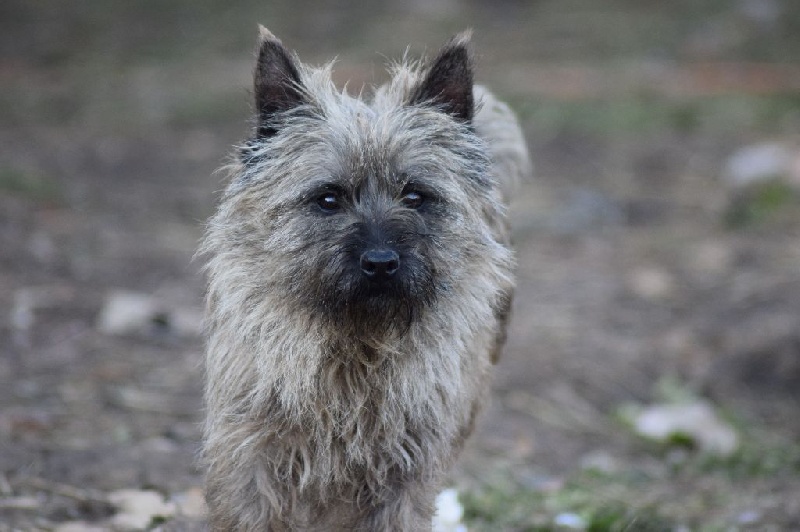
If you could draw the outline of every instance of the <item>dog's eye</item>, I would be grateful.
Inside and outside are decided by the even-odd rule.
[[[408,208],[413,209],[417,209],[423,205],[424,201],[424,196],[418,192],[412,190],[404,192],[404,193],[401,199],[402,204]]]
[[[321,210],[327,213],[334,213],[341,209],[341,204],[339,196],[335,191],[328,191],[318,196],[316,202]]]

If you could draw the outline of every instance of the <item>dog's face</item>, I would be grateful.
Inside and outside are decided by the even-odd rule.
[[[469,128],[473,111],[471,69],[464,42],[446,47],[424,75],[393,96],[380,94],[370,103],[333,91],[329,81],[302,75],[303,70],[274,37],[263,37],[256,72],[257,135],[241,153],[243,170],[232,186],[228,200],[239,202],[237,212],[246,211],[248,229],[237,232],[256,260],[262,260],[264,276],[260,285],[350,334],[376,337],[402,331],[458,283],[469,282],[469,265],[488,236],[480,209],[489,193],[488,161],[483,144]]]
[[[345,175],[333,175],[310,180],[299,195],[300,204],[295,212],[299,230],[315,243],[308,248],[309,255],[297,263],[297,274],[306,278],[309,302],[325,313],[344,318],[349,322],[394,324],[408,322],[421,307],[431,303],[443,278],[436,269],[442,260],[436,250],[437,234],[441,230],[446,213],[446,201],[423,179],[413,179],[398,168],[371,166],[364,160],[345,170]]]

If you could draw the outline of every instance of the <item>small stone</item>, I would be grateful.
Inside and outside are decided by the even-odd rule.
[[[16,497],[3,497],[0,501],[0,509],[15,510],[36,510],[40,508],[40,502],[36,497],[30,496],[20,496]]]
[[[108,527],[85,522],[86,521],[71,521],[58,524],[53,530],[53,532],[108,532]]]
[[[675,282],[671,274],[662,268],[656,267],[645,267],[637,270],[633,273],[629,281],[629,285],[632,291],[638,296],[647,300],[662,300],[667,298],[675,292]]]
[[[793,163],[793,153],[784,143],[774,142],[749,145],[740,149],[728,159],[725,172],[723,177],[726,183],[736,188],[744,187],[778,178],[786,178],[791,172],[791,167]]]
[[[741,512],[737,517],[737,522],[742,525],[752,525],[760,521],[762,517],[761,513],[757,511],[753,510]]]
[[[137,530],[146,529],[155,517],[170,517],[175,514],[176,508],[174,503],[165,501],[163,496],[155,491],[143,490],[128,490],[113,491],[107,496],[110,502],[119,509],[119,513],[112,517],[111,522],[115,527],[127,530]]]
[[[577,530],[584,530],[587,526],[585,520],[579,515],[572,513],[560,513],[554,517],[554,524],[560,527]]]
[[[726,423],[720,420],[710,405],[701,401],[693,403],[681,404],[657,404],[644,409],[634,418],[634,428],[639,435],[649,439],[665,443],[677,437],[689,439],[696,444],[699,449],[711,453],[727,456],[731,454],[738,448],[739,440],[737,433]]]
[[[12,327],[19,330],[27,330],[31,328],[34,322],[34,313],[35,301],[34,296],[31,290],[23,288],[16,292],[10,314]]]
[[[101,332],[112,335],[122,335],[145,332],[152,326],[154,317],[158,316],[160,310],[156,300],[147,294],[125,291],[112,291],[107,296],[98,320],[98,327]]]
[[[177,305],[169,299],[162,298],[147,294],[121,290],[114,290],[107,295],[98,319],[98,329],[105,334],[114,335],[119,335],[167,333],[183,337],[196,337],[202,333],[203,321],[203,314],[201,310],[189,306],[185,307]]]

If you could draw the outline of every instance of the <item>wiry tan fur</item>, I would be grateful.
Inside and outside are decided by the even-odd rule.
[[[210,220],[202,250],[208,259],[205,462],[207,467],[207,497],[213,530],[259,531],[306,530],[430,530],[434,499],[442,479],[471,430],[475,414],[486,396],[491,363],[501,345],[513,286],[513,256],[509,247],[504,203],[512,185],[531,171],[524,142],[513,113],[482,87],[473,90],[479,109],[470,126],[461,124],[434,107],[407,103],[426,71],[426,65],[404,64],[394,67],[392,82],[376,91],[370,103],[350,97],[332,86],[329,67],[314,69],[299,65],[304,111],[279,116],[280,134],[248,143],[247,154],[230,167],[232,178],[217,212]],[[306,183],[326,173],[344,177],[346,185],[381,198],[379,191],[402,186],[399,168],[412,168],[446,199],[446,209],[425,227],[437,230],[412,248],[437,267],[429,302],[398,302],[414,309],[410,318],[398,324],[390,315],[356,323],[311,294],[326,294],[336,268],[342,267],[341,244],[320,233],[329,219],[314,220],[299,204]],[[386,202],[386,217],[406,223],[421,223],[414,214]],[[367,223],[354,213],[342,228]]]

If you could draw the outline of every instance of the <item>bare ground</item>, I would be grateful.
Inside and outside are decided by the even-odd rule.
[[[535,182],[525,184],[512,210],[519,265],[519,282],[509,343],[497,371],[494,396],[452,482],[473,497],[467,513],[476,529],[548,529],[548,517],[587,501],[554,501],[548,495],[581,495],[593,505],[627,505],[635,516],[657,514],[655,529],[746,530],[800,530],[800,250],[800,210],[790,174],[784,197],[761,206],[757,192],[733,188],[724,181],[727,157],[743,146],[770,139],[797,146],[800,112],[791,63],[798,55],[797,11],[787,2],[768,2],[778,13],[759,12],[755,2],[662,5],[617,1],[598,7],[589,2],[504,2],[494,5],[441,1],[365,11],[354,3],[302,10],[293,5],[87,2],[78,7],[12,1],[0,9],[0,518],[0,530],[53,530],[67,522],[106,527],[116,511],[107,494],[122,489],[152,489],[175,499],[194,494],[203,481],[194,460],[200,437],[202,342],[190,320],[201,307],[203,280],[192,257],[223,176],[213,174],[231,145],[247,134],[249,72],[256,22],[263,22],[308,60],[320,63],[339,53],[338,76],[355,84],[380,82],[383,57],[431,50],[463,26],[475,27],[479,79],[510,99],[521,115],[538,169]],[[742,435],[742,449],[733,459],[719,460],[642,442],[617,416],[622,405],[662,400],[669,387],[711,401]],[[117,334],[99,326],[108,296],[123,290],[147,295],[164,304],[145,327]],[[642,80],[678,71],[696,81],[696,62],[720,64],[725,75],[678,96]],[[754,82],[734,64],[769,64],[788,74]],[[588,459],[599,456],[612,465],[600,480],[581,474]],[[495,488],[504,493],[494,508],[480,497]],[[626,77],[606,74],[622,65]],[[627,529],[645,529],[634,519]]]

